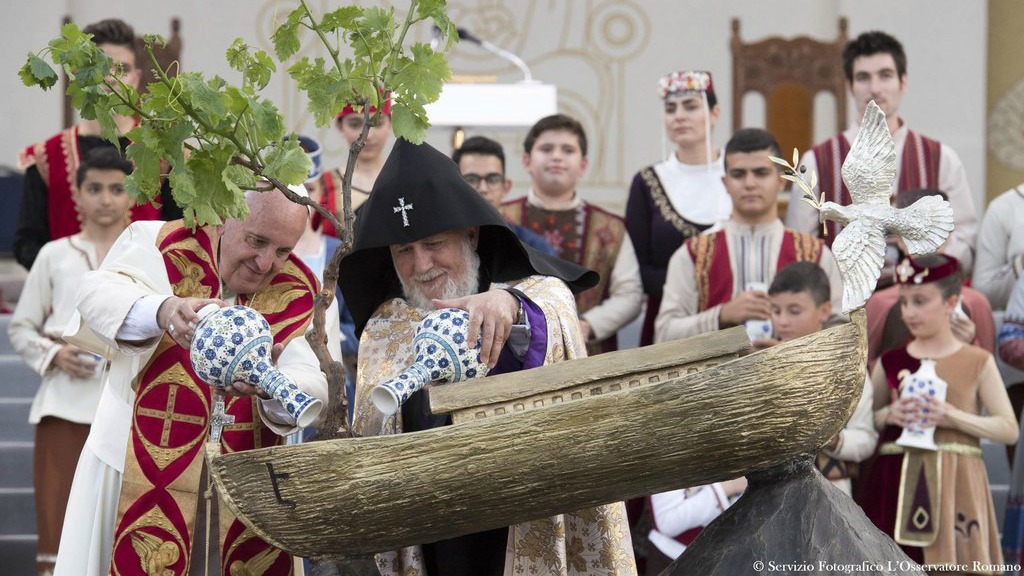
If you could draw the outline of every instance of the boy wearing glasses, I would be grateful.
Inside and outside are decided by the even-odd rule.
[[[513,183],[505,176],[505,156],[501,143],[482,136],[475,136],[465,140],[462,146],[453,153],[452,158],[458,167],[463,179],[496,209],[500,209],[500,205],[511,189]],[[555,256],[555,250],[542,236],[523,226],[510,222],[509,226],[522,243],[548,255]]]

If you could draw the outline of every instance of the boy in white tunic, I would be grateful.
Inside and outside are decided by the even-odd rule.
[[[75,309],[75,295],[85,273],[97,268],[110,247],[127,225],[129,212],[134,203],[124,189],[125,178],[134,168],[112,146],[92,150],[78,168],[73,198],[82,225],[81,232],[44,244],[31,269],[9,328],[9,334],[14,347],[29,365],[42,376],[42,382],[30,409],[29,422],[36,426],[33,470],[38,531],[37,570],[38,574],[49,574],[53,569],[68,497],[78,458],[89,432],[101,391],[100,373],[104,362],[101,358],[63,341],[61,335]]]

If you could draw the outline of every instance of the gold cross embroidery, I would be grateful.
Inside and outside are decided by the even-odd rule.
[[[171,383],[166,406],[162,411],[149,408],[138,408],[138,415],[161,419],[163,423],[162,431],[159,445],[164,448],[168,447],[169,437],[172,425],[174,421],[193,424],[201,426],[204,424],[203,418],[196,416],[192,416],[174,413],[174,408],[179,385]]]

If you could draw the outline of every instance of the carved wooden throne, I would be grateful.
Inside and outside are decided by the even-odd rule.
[[[825,42],[802,36],[791,39],[772,37],[755,42],[745,42],[740,38],[740,19],[732,19],[731,45],[733,68],[733,128],[738,129],[744,127],[743,110],[743,97],[750,92],[760,93],[765,100],[766,127],[777,139],[786,158],[794,147],[804,152],[813,145],[814,98],[821,92],[832,93],[836,103],[836,125],[839,131],[846,128],[847,112],[846,81],[842,64],[842,52],[847,42],[847,19],[843,17],[838,22],[839,32],[835,41]]]
[[[161,66],[166,70],[171,63],[177,61],[179,65],[168,70],[169,76],[176,76],[180,69],[180,56],[182,45],[180,34],[181,23],[180,18],[174,17],[170,21],[171,32],[170,36],[166,38],[167,42],[165,46],[154,46],[154,53]],[[155,79],[148,57],[144,51],[142,35],[137,32],[136,43],[136,62],[142,69],[142,77],[139,91],[144,90],[147,85]],[[67,93],[68,78],[62,73],[64,95],[62,110],[62,118],[64,129],[74,125],[74,110],[71,104],[71,100]],[[68,15],[63,18],[62,24],[70,23],[71,19]]]

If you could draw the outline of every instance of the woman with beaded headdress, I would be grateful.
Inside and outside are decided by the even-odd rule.
[[[659,308],[669,259],[687,238],[698,234],[731,215],[731,201],[722,181],[724,173],[722,152],[711,145],[712,131],[720,112],[709,71],[682,70],[666,75],[658,81],[658,95],[663,100],[665,137],[675,145],[674,150],[662,162],[641,169],[633,179],[626,210],[627,227],[640,264],[644,291],[647,295],[647,310],[641,336],[641,346],[653,343],[654,321]]]

